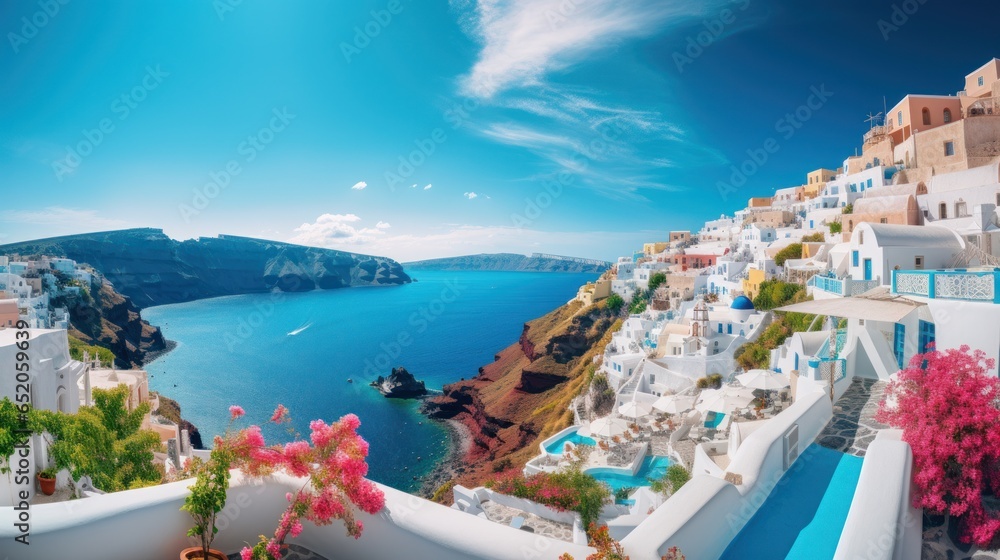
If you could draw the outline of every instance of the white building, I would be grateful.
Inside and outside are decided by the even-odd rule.
[[[862,223],[856,227],[851,237],[849,275],[856,280],[875,280],[886,286],[891,280],[891,271],[896,270],[943,268],[949,267],[963,250],[963,245],[957,234],[944,228],[919,226]]]

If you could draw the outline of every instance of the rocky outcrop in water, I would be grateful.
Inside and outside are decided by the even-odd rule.
[[[412,374],[402,367],[392,369],[390,376],[387,379],[380,376],[374,381],[370,385],[378,389],[386,398],[414,398],[426,395],[427,391],[424,382],[416,380]]]
[[[409,283],[410,279],[397,262],[391,259],[251,238],[224,235],[176,242],[158,229],[145,228],[76,235],[10,244],[0,246],[0,255],[19,254],[23,255],[40,254],[65,257],[89,264],[102,273],[120,293],[130,298],[137,308],[228,295],[267,292],[275,289],[292,292],[360,286],[383,286]]]

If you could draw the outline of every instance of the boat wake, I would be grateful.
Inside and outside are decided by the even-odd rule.
[[[310,322],[294,330],[287,333],[287,336],[295,336],[299,334],[309,328],[312,324],[312,322]]]

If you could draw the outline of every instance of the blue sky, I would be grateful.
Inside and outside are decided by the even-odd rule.
[[[860,146],[865,116],[909,93],[953,94],[963,87],[964,76],[1000,53],[991,17],[961,18],[948,3],[849,0],[832,4],[781,1],[511,0],[296,2],[175,1],[167,2],[6,2],[0,8],[4,42],[0,50],[0,243],[124,227],[159,227],[177,239],[231,233],[389,256],[401,260],[483,252],[545,252],[611,259],[674,229],[696,228],[705,220],[740,208],[748,198],[803,183],[806,171],[837,166]],[[771,137],[782,147],[734,193],[721,197],[719,182]],[[791,130],[779,123],[807,102],[815,87],[830,94]],[[996,14],[995,3],[967,2],[961,9]]]

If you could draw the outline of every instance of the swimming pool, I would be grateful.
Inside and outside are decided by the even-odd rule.
[[[579,435],[576,430],[566,433],[565,434],[547,445],[545,447],[546,452],[557,455],[562,455],[564,448],[564,444],[568,442],[578,445],[596,446],[596,441],[589,437]]]
[[[586,470],[585,474],[591,475],[596,479],[609,485],[614,492],[622,488],[648,486],[652,481],[663,477],[668,467],[675,463],[671,458],[663,456],[646,456],[635,475],[627,474],[623,469],[609,468],[594,468]]]
[[[706,419],[704,425],[706,428],[715,429],[720,425],[725,417],[725,413],[711,412],[715,415],[710,419]]]
[[[833,557],[839,541],[860,475],[863,459],[811,444],[785,474],[755,514],[731,543],[721,558],[725,560],[756,558],[801,560]]]

